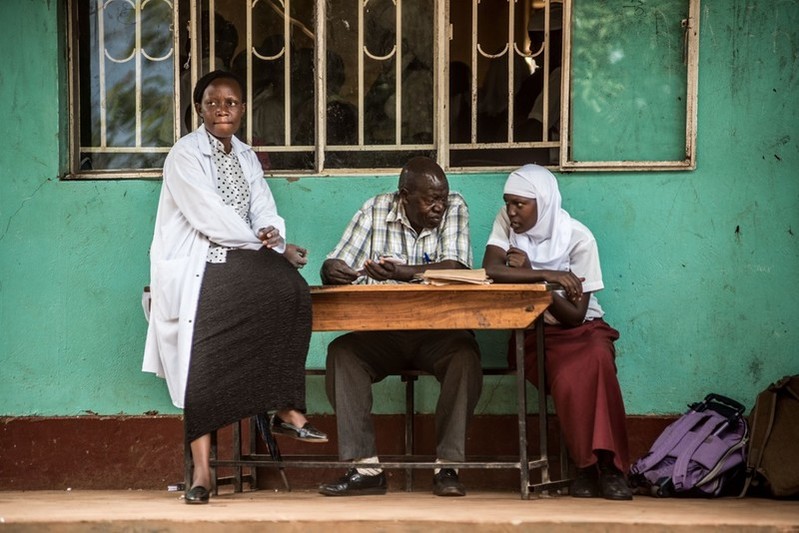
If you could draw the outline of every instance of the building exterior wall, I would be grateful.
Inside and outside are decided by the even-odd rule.
[[[734,397],[751,407],[757,392],[778,377],[799,372],[796,290],[799,285],[799,39],[799,5],[791,0],[705,0],[702,7],[698,123],[698,166],[695,171],[666,173],[577,173],[559,176],[566,210],[593,230],[599,243],[606,289],[598,295],[611,324],[621,332],[617,362],[629,414],[679,414],[687,404],[711,391]],[[148,254],[160,184],[159,180],[61,181],[66,155],[65,47],[59,1],[4,0],[0,8],[0,42],[3,49],[0,88],[5,136],[0,157],[0,417],[174,414],[163,381],[140,371],[146,325],[140,305],[140,290],[148,281]],[[319,284],[318,269],[354,211],[367,196],[395,188],[396,176],[269,179],[292,240],[310,249],[310,263],[302,272],[310,284]],[[475,260],[479,267],[493,218],[500,205],[504,174],[452,174],[450,187],[461,192],[469,202]],[[506,414],[515,411],[512,379],[491,378],[478,408],[479,414]],[[376,413],[402,413],[402,387],[397,382],[385,384],[376,398]],[[505,334],[480,333],[487,363],[504,362]],[[320,377],[308,379],[309,412],[331,414]],[[314,334],[307,366],[323,367],[329,334]],[[429,414],[435,406],[436,384],[426,383],[419,387],[419,409]]]

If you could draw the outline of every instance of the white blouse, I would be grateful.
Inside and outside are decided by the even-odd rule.
[[[568,267],[577,277],[584,278],[582,291],[591,293],[585,319],[587,321],[603,317],[604,313],[594,293],[604,288],[601,270],[597,243],[591,231],[583,224],[572,218],[572,233],[569,245],[569,262]],[[509,247],[510,224],[506,209],[502,207],[495,219],[487,244],[495,246],[507,251]],[[560,323],[547,311],[545,315],[545,321],[550,324]],[[563,290],[557,292],[563,295]]]

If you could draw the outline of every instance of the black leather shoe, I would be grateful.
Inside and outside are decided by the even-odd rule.
[[[593,465],[585,468],[579,468],[574,479],[569,486],[569,494],[574,497],[581,498],[594,498],[599,497],[600,493],[597,467]]]
[[[457,472],[453,469],[447,468],[442,468],[438,473],[434,475],[433,482],[434,480],[433,493],[438,496],[465,496],[466,492],[463,484],[459,480]]]
[[[599,483],[601,496],[606,499],[611,500],[632,500],[633,498],[631,489],[628,485],[622,472],[613,467],[605,467],[600,470]]]
[[[346,496],[369,495],[381,495],[386,493],[386,478],[384,472],[374,475],[362,475],[355,468],[348,470],[346,474],[335,482],[321,484],[319,488],[319,493],[328,496]]]
[[[308,422],[301,428],[284,421],[276,415],[272,416],[271,432],[275,435],[287,436],[294,439],[306,442],[323,443],[328,442],[327,435],[314,427]]]
[[[186,492],[185,497],[185,504],[207,504],[209,501],[209,491],[205,487],[197,485],[193,487]]]

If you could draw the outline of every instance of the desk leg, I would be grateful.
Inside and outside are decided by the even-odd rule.
[[[404,376],[406,384],[406,400],[405,423],[405,456],[410,458],[415,452],[414,440],[415,398],[415,386],[416,376]],[[413,492],[413,469],[405,469],[406,483],[406,492]]]
[[[516,346],[517,390],[518,424],[521,495],[522,499],[529,499],[530,484],[529,481],[530,476],[527,446],[527,416],[525,372],[525,368],[524,361],[525,357],[524,340],[524,329],[516,329],[515,334]]]
[[[548,463],[548,439],[547,435],[548,421],[546,390],[545,354],[544,337],[544,321],[542,315],[536,323],[537,360],[538,378],[537,388],[538,392],[539,434],[539,448],[543,465],[540,467],[541,471],[541,482],[543,486],[550,482]]]

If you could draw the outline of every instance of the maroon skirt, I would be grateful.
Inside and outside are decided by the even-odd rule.
[[[595,319],[573,328],[551,325],[545,325],[545,336],[547,392],[552,396],[564,438],[572,460],[579,469],[597,463],[596,450],[605,450],[614,454],[614,465],[625,473],[629,464],[629,458],[625,408],[616,372],[614,341],[619,338],[619,333],[602,319]],[[535,331],[529,331],[525,337],[525,368],[527,380],[537,386],[538,374]],[[511,336],[508,358],[510,366],[515,368],[515,336]]]

